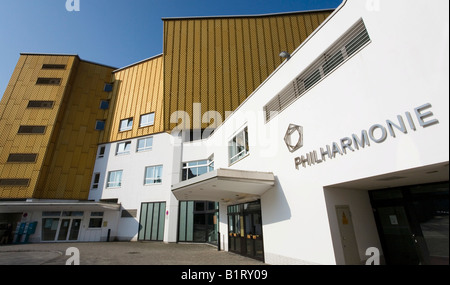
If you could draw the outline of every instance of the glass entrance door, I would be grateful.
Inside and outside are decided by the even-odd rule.
[[[449,264],[449,182],[410,186],[393,189],[371,191],[370,195],[380,236],[387,264]]]
[[[257,259],[264,260],[262,225],[260,200],[255,202],[229,206],[228,209],[228,227],[229,231],[228,238],[229,251]]]

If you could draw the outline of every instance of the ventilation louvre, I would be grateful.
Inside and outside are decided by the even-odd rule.
[[[362,19],[361,19],[351,28],[327,50],[308,67],[276,96],[264,106],[265,118],[267,123],[319,82],[329,74],[355,54],[371,41]]]

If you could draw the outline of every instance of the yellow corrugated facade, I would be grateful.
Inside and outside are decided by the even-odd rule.
[[[226,112],[235,110],[276,68],[283,60],[279,55],[281,51],[293,52],[333,11],[317,11],[261,16],[172,19],[164,19],[164,84],[165,130],[172,130],[177,124],[169,121],[171,114],[177,111],[186,111],[190,118],[190,123],[187,127],[193,128],[193,103],[201,103],[201,115],[210,110],[219,112],[224,120]],[[209,124],[204,122],[200,128],[206,128]]]
[[[106,126],[105,130],[101,135],[101,143],[116,141],[152,134],[164,131],[163,124],[163,57],[160,55],[114,72],[113,76],[114,88],[110,95],[111,104],[107,114]],[[151,126],[139,127],[140,116],[149,113],[155,113],[155,124]],[[127,131],[119,131],[120,120],[133,118],[133,122],[132,129]]]
[[[88,198],[98,145],[163,132],[170,132],[178,123],[171,122],[171,115],[177,111],[185,111],[190,117],[189,125],[190,129],[209,127],[209,122],[196,127],[193,122],[194,104],[201,104],[200,114],[210,111],[218,111],[224,120],[226,112],[235,110],[276,68],[283,60],[279,55],[281,51],[293,52],[325,19],[333,11],[318,11],[260,16],[164,19],[164,45],[162,54],[118,70],[82,60],[77,55],[48,55],[26,54],[21,55],[0,104],[0,179],[31,179],[27,186],[0,186],[0,199],[22,199],[27,198],[84,200]],[[36,153],[38,158],[32,163],[7,162],[9,154]],[[17,134],[20,125],[46,126],[45,134]],[[43,100],[54,101],[53,108],[26,108],[29,100]],[[155,113],[153,126],[140,127],[141,115]],[[59,85],[44,85],[36,84],[39,77],[63,79]],[[132,129],[125,131],[119,131],[120,120],[133,118]],[[64,64],[66,69],[43,69],[43,64]],[[96,120],[104,120],[105,126],[103,131],[95,130]],[[101,99],[109,101],[109,108],[105,110],[99,108]],[[109,92],[102,91],[105,83],[113,83],[113,90]]]
[[[0,198],[87,199],[100,132],[95,130],[96,119],[103,119],[104,111],[99,108],[100,99],[109,96],[103,89],[104,83],[110,80],[112,69],[107,67],[82,61],[76,56],[38,55],[21,55],[0,105],[0,132],[2,136],[0,143],[0,179],[30,179],[28,186],[0,186]],[[8,162],[9,155],[14,153],[25,154],[37,154],[36,162]],[[18,134],[19,127],[24,125],[39,126],[45,126],[45,134]],[[30,100],[53,101],[53,108],[26,108]],[[61,83],[57,85],[44,85],[36,84],[38,78],[61,78]],[[43,69],[43,64],[59,64],[66,65],[65,69]]]

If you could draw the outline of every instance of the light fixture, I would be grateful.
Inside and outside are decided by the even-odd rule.
[[[289,52],[283,51],[278,55],[283,58],[290,59],[290,54],[288,53]]]

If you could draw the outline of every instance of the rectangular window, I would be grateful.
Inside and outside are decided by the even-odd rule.
[[[147,138],[139,139],[138,141],[137,148],[137,152],[143,152],[141,151],[151,150],[152,148],[153,141],[153,137],[149,137]]]
[[[104,130],[105,126],[105,121],[103,120],[97,120],[95,126],[95,130],[99,130],[100,131]]]
[[[27,163],[27,162],[32,163],[36,162],[37,156],[37,154],[10,154],[7,161],[8,162]]]
[[[141,115],[140,120],[140,127],[150,126],[154,125],[154,123],[155,113],[151,113],[147,114]]]
[[[105,110],[109,109],[109,102],[111,101],[107,100],[101,100],[100,102],[100,106],[99,108],[103,110]]]
[[[100,158],[104,157],[105,151],[106,146],[105,148],[105,146],[101,146],[99,149],[98,159],[99,158]]]
[[[126,142],[119,143],[117,144],[116,155],[129,154],[131,149],[131,141],[128,141]]]
[[[94,173],[93,183],[92,185],[92,189],[98,189],[100,177],[100,173]]]
[[[159,166],[154,166],[146,167],[145,170],[145,176],[144,185],[158,184],[162,183],[162,174],[163,166],[161,165]]]
[[[231,164],[237,161],[238,161],[244,157],[249,153],[248,134],[248,128],[246,127],[229,141],[229,154],[228,152],[229,160],[229,164]]]
[[[105,83],[104,88],[103,92],[104,91],[105,92],[112,92],[113,90],[113,84],[111,83]]]
[[[0,179],[0,186],[20,187],[26,187],[29,185],[30,181],[30,179]]]
[[[104,212],[91,212],[89,223],[89,228],[100,228],[102,227],[103,217]]]
[[[62,64],[43,64],[42,69],[53,69],[64,70],[66,67],[66,65]]]
[[[207,160],[195,161],[183,163],[182,176],[182,181],[187,180],[201,175],[211,171],[214,170],[214,163],[213,159],[209,159]]]
[[[38,78],[36,82],[36,84],[41,85],[60,85],[62,80],[61,78]]]
[[[45,132],[46,127],[44,126],[20,126],[18,132],[20,134],[44,134]]]
[[[124,131],[131,130],[132,128],[133,122],[133,118],[127,118],[129,119],[124,119],[120,121],[119,131]]]
[[[121,187],[122,175],[123,171],[121,170],[117,170],[119,171],[111,171],[108,173],[107,188],[120,187]]]
[[[27,108],[46,108],[50,109],[53,108],[54,104],[54,101],[44,101],[30,100],[27,106]]]

